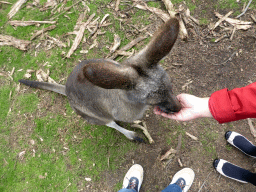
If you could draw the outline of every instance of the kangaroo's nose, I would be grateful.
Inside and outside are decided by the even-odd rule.
[[[178,112],[180,111],[182,107],[178,100],[176,99],[175,101],[171,102],[163,102],[159,104],[158,105],[159,109],[164,112],[167,113],[173,113]]]

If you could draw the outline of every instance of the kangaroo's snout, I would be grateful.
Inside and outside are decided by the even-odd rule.
[[[176,97],[172,97],[171,99],[173,100],[170,101],[166,101],[161,103],[157,105],[161,111],[162,111],[168,114],[169,113],[173,113],[178,112],[180,111],[182,107],[180,103]]]

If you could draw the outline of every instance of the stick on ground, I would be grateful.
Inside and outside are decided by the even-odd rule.
[[[12,7],[10,11],[7,15],[8,19],[11,19],[19,10],[23,4],[27,2],[27,0],[18,0]]]
[[[24,51],[28,49],[28,47],[31,42],[32,41],[23,40],[14,38],[14,37],[6,35],[0,35],[0,46],[3,45],[10,45],[15,47],[19,49]]]

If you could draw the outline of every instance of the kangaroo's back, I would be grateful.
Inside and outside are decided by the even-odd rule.
[[[138,103],[127,98],[127,91],[122,89],[108,89],[97,86],[84,77],[83,72],[83,68],[87,65],[92,63],[92,62],[99,66],[103,62],[119,66],[121,65],[113,61],[109,60],[97,59],[87,60],[83,61],[78,65],[74,69],[71,73],[67,80],[66,85],[66,94],[69,100],[71,106],[74,110],[85,118],[89,122],[93,124],[106,124],[113,120],[127,122],[132,122],[138,119],[142,118],[143,114],[147,107],[147,105],[142,103]]]

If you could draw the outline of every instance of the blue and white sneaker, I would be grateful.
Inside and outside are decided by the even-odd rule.
[[[191,186],[193,182],[195,175],[194,171],[190,168],[183,168],[183,169],[179,171],[174,175],[171,183],[169,184],[175,184],[179,186],[182,190],[182,192],[187,192]]]
[[[142,166],[138,164],[134,164],[128,171],[125,176],[123,182],[123,188],[130,189],[132,189],[136,191],[137,192],[139,192],[143,179],[143,168]]]

